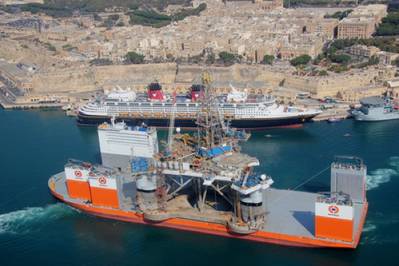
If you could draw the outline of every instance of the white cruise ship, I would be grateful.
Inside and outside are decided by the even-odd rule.
[[[118,120],[122,120],[132,125],[142,125],[143,123],[149,126],[162,127],[168,127],[172,113],[175,118],[175,126],[183,128],[192,128],[196,127],[196,119],[201,107],[200,101],[204,98],[204,86],[200,85],[193,85],[187,95],[166,95],[162,90],[160,83],[151,83],[147,89],[147,93],[138,94],[133,91],[123,90],[115,90],[107,94],[100,98],[90,102],[80,108],[78,114],[78,124],[88,125],[92,124],[97,125],[110,120],[112,116]],[[231,93],[216,97],[216,107],[221,116],[235,128],[257,129],[280,126],[291,126],[301,124],[310,120],[321,112],[320,110],[312,110],[278,104],[272,96],[268,95],[249,95],[245,92],[239,92],[233,89]]]

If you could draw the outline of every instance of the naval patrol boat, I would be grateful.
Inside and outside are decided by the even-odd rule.
[[[377,96],[370,96],[372,97],[367,97],[360,100],[361,107],[353,110],[351,112],[355,120],[360,121],[383,121],[388,120],[399,119],[399,101],[389,97]]]

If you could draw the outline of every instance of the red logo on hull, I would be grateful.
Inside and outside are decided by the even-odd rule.
[[[339,212],[339,208],[337,207],[338,206],[332,205],[328,207],[328,212],[332,214],[337,214]]]
[[[101,177],[99,178],[99,182],[101,185],[105,185],[107,182],[106,178],[105,177]]]

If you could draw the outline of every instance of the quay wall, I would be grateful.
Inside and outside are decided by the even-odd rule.
[[[259,65],[234,65],[227,67],[188,65],[178,65],[174,63],[164,63],[162,64],[122,65],[100,66],[90,66],[66,69],[44,73],[36,73],[32,78],[32,92],[40,94],[44,93],[77,92],[93,91],[100,89],[108,90],[114,88],[118,85],[122,88],[133,88],[137,90],[144,90],[149,83],[156,81],[160,82],[167,91],[177,90],[179,92],[186,91],[191,84],[201,82],[201,73],[206,70],[210,72],[215,86],[223,92],[230,90],[230,84],[238,88],[248,88],[253,93],[261,93],[272,90],[280,85],[301,91],[309,92],[319,98],[330,96],[334,97],[347,90],[379,84],[394,77],[396,69],[374,67],[362,70],[357,70],[339,74],[331,73],[327,76],[304,76],[294,75],[289,70],[280,71],[274,67]]]

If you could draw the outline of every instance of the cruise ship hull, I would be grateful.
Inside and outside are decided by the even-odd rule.
[[[317,114],[310,114],[308,115],[304,115],[288,117],[262,118],[258,118],[236,119],[230,121],[231,127],[243,129],[261,129],[273,127],[298,126],[304,123],[312,120]],[[169,126],[170,119],[164,118],[142,118],[122,117],[118,117],[117,120],[122,120],[131,125],[140,125],[144,122],[147,126],[151,126],[161,128],[165,128]],[[104,116],[88,116],[79,112],[78,116],[77,121],[79,125],[92,125],[96,126],[104,122],[109,122],[112,117]],[[175,123],[175,127],[186,128],[196,128],[196,117],[184,119],[176,118]]]
[[[133,210],[129,211],[98,206],[82,201],[69,199],[67,195],[57,192],[55,183],[58,178],[52,177],[49,182],[50,193],[57,199],[78,210],[93,216],[109,219],[139,224],[144,224],[158,227],[162,227],[192,232],[219,236],[231,238],[235,238],[263,243],[283,245],[288,246],[314,248],[336,248],[355,249],[358,245],[365,220],[368,208],[367,202],[362,205],[360,211],[361,215],[357,229],[354,233],[354,242],[346,242],[329,239],[320,239],[312,237],[307,237],[299,235],[293,235],[288,233],[280,233],[265,231],[260,231],[247,235],[243,235],[230,232],[226,226],[221,224],[183,218],[173,218],[160,222],[152,222],[145,219],[143,214]]]

